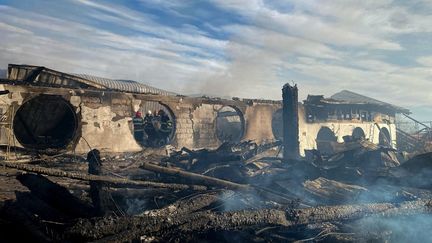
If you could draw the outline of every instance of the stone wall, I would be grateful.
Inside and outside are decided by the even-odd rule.
[[[106,152],[117,152],[138,151],[143,148],[135,141],[133,134],[132,117],[144,101],[156,101],[165,106],[172,112],[175,118],[175,134],[171,144],[179,148],[184,147],[194,148],[211,147],[216,147],[221,144],[216,135],[216,122],[217,112],[224,106],[234,107],[241,115],[244,122],[243,140],[253,140],[258,143],[274,140],[272,125],[273,114],[281,107],[281,102],[276,102],[253,100],[226,100],[172,96],[148,95],[90,90],[80,90],[61,88],[49,88],[45,87],[2,84],[0,90],[10,90],[9,94],[0,96],[0,108],[4,114],[10,106],[16,109],[24,102],[40,94],[57,95],[70,102],[76,114],[78,124],[75,138],[66,149],[80,153],[86,153],[90,148],[96,148]],[[299,106],[300,154],[304,154],[303,150],[316,148],[316,137],[320,128],[324,126],[329,127],[341,142],[343,136],[352,134],[352,130],[356,127],[361,127],[369,139],[378,144],[379,129],[371,122],[353,122],[349,121],[314,123],[306,123],[304,113],[304,109]],[[390,125],[379,123],[380,127],[387,127],[391,134],[392,144],[396,146],[396,130],[394,124]],[[3,145],[7,143],[7,125],[3,125],[0,141]],[[19,142],[15,140],[15,144],[19,146]]]
[[[244,139],[249,140],[253,140],[259,143],[266,141],[275,139],[273,134],[272,127],[272,123],[273,113],[277,110],[281,108],[281,105],[277,104],[266,104],[254,103],[246,108],[245,115],[246,125],[246,129]]]
[[[365,134],[365,138],[374,143],[377,144],[379,143],[379,131],[378,127],[374,123],[376,122],[380,128],[387,128],[390,133],[392,146],[396,148],[396,128],[395,124],[388,124],[384,122],[377,118],[377,120],[373,122],[352,121],[346,120],[326,122],[312,123],[307,123],[305,118],[303,106],[299,106],[299,130],[300,150],[300,154],[304,156],[304,149],[316,149],[316,140],[319,130],[323,127],[327,127],[335,133],[338,142],[343,142],[343,137],[347,135],[352,135],[353,130],[357,127],[361,128]]]

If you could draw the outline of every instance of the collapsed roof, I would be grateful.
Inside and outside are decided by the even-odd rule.
[[[309,95],[304,102],[307,105],[313,105],[317,106],[322,105],[366,105],[372,107],[381,108],[392,111],[396,113],[410,114],[409,109],[397,106],[369,97],[347,90],[343,90],[333,95],[330,98],[326,98],[322,95]]]
[[[18,83],[41,86],[65,87],[70,88],[83,88],[107,90],[147,94],[170,95],[176,95],[175,93],[153,87],[136,81],[128,80],[117,80],[99,77],[83,74],[70,74],[46,68],[41,66],[40,66],[9,64],[7,76],[9,80],[12,80]]]

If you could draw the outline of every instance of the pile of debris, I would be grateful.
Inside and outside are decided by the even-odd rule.
[[[331,144],[334,154],[322,157],[318,151],[307,151],[306,159],[285,161],[278,157],[280,142],[258,145],[250,141],[235,144],[225,143],[215,150],[210,149],[170,151],[169,156],[156,156],[145,153],[114,155],[102,158],[98,150],[91,150],[86,157],[66,155],[11,162],[1,162],[5,177],[18,180],[27,190],[16,190],[14,199],[3,202],[0,214],[2,228],[7,229],[4,241],[30,240],[43,242],[58,241],[80,242],[85,241],[121,242],[130,241],[154,242],[183,241],[227,242],[240,241],[254,242],[271,241],[314,241],[343,242],[376,240],[397,242],[410,240],[421,241],[428,240],[427,228],[432,226],[432,152],[411,157],[392,149],[375,145],[362,139],[339,144]],[[411,224],[408,229],[402,222],[410,220]]]

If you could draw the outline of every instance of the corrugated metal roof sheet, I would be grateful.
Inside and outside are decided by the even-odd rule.
[[[169,95],[176,95],[176,93],[171,92],[153,87],[136,81],[130,80],[116,80],[105,78],[84,74],[72,74],[75,76],[94,82],[104,86],[108,89],[127,92],[138,93],[152,94]]]

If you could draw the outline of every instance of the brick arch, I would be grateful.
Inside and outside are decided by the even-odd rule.
[[[223,142],[227,141],[234,142],[239,142],[243,137],[245,133],[245,119],[243,114],[240,109],[235,106],[230,105],[226,105],[221,107],[218,111],[215,119],[216,135],[219,141]]]

